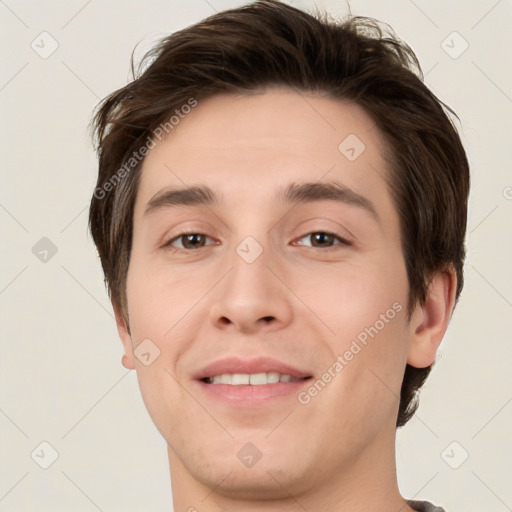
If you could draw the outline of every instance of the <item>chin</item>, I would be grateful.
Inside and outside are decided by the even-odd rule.
[[[298,476],[290,474],[282,464],[280,468],[260,466],[259,468],[254,467],[250,469],[226,464],[217,466],[215,471],[200,475],[196,474],[197,479],[210,488],[215,488],[216,494],[234,499],[255,501],[262,500],[272,500],[289,498],[291,489],[298,488],[303,489],[303,485],[297,482]]]
[[[214,489],[217,494],[235,499],[254,500],[281,499],[289,497],[290,493],[299,493],[314,482],[308,469],[314,466],[311,461],[306,461],[304,457],[298,458],[300,452],[295,445],[279,446],[274,445],[260,436],[253,444],[248,437],[223,443],[213,439],[207,443],[201,443],[193,448],[187,442],[180,445],[187,448],[174,454],[192,477],[210,489]]]

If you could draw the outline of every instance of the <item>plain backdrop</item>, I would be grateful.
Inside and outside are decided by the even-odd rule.
[[[244,4],[236,0],[66,1],[0,1],[0,47],[1,177],[0,200],[1,252],[0,297],[1,318],[0,387],[0,512],[172,511],[166,447],[143,406],[135,375],[121,367],[122,353],[96,252],[87,230],[87,209],[96,178],[96,159],[86,126],[99,99],[128,82],[130,54],[137,43],[139,57],[157,39],[223,9]],[[512,8],[511,0],[445,1],[314,0],[288,3],[310,11],[315,5],[341,18],[349,13],[371,16],[390,24],[417,53],[430,88],[460,115],[459,129],[470,160],[472,176],[465,289],[439,353],[437,363],[422,393],[419,412],[398,435],[397,451],[398,479],[402,494],[409,498],[428,499],[452,512],[504,512],[512,509],[511,467],[512,387],[511,377],[512,279],[509,265],[512,260],[512,177],[510,160],[512,105],[511,38]]]

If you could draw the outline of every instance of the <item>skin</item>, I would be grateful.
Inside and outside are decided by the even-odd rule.
[[[409,288],[401,246],[399,218],[386,183],[389,172],[380,152],[386,142],[360,106],[275,86],[252,96],[219,95],[202,101],[145,159],[135,207],[133,245],[127,280],[128,323],[114,305],[118,329],[124,348],[123,365],[136,370],[143,399],[157,428],[167,441],[175,511],[376,511],[412,511],[398,491],[395,461],[395,428],[401,383],[406,362],[422,368],[432,363],[449,321],[454,302],[456,278],[452,269],[434,275],[425,305],[416,305],[409,322],[406,311]],[[307,405],[299,403],[296,393],[259,407],[233,408],[202,393],[192,375],[206,364],[231,354],[246,357],[268,355],[304,370],[318,379],[350,346],[353,340],[397,302],[404,307]],[[296,205],[275,200],[277,188],[304,181],[341,183],[372,202],[377,218],[359,206],[324,199]],[[220,197],[219,204],[165,207],[144,216],[146,205],[162,188],[207,185]],[[367,148],[355,161],[349,161],[337,147],[350,134],[356,134]],[[161,354],[147,367],[134,354],[134,347],[147,338],[159,348]],[[252,236],[264,251],[249,264],[235,250],[246,236]],[[251,469],[243,465],[236,455],[250,441],[263,455]],[[185,231],[202,234],[197,248],[186,249],[183,238],[176,238]],[[312,233],[330,233],[348,240],[349,245],[336,238],[320,246]],[[172,239],[174,250],[164,246]]]

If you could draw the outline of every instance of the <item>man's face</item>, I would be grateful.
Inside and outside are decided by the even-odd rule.
[[[144,342],[134,359],[143,398],[151,416],[170,448],[171,473],[199,481],[221,493],[236,489],[243,496],[296,494],[375,455],[394,456],[393,442],[400,390],[411,332],[406,313],[408,283],[400,239],[399,219],[385,181],[389,173],[381,156],[384,141],[375,125],[359,106],[280,88],[248,96],[217,96],[200,102],[145,159],[135,207],[133,243],[127,281],[127,298],[131,339],[124,337],[126,352]],[[209,187],[217,199],[181,202],[164,193],[189,187]],[[307,183],[318,185],[289,202],[284,193]],[[342,192],[328,196],[322,186],[335,183]]]

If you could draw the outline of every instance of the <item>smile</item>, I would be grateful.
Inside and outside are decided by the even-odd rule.
[[[203,381],[209,384],[214,384],[243,385],[252,385],[254,386],[270,384],[275,384],[281,382],[296,382],[304,379],[299,379],[287,374],[283,374],[276,372],[260,372],[262,373],[244,374],[239,373],[229,374],[227,373],[205,378]]]

